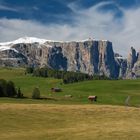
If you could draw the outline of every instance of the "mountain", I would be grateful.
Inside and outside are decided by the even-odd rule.
[[[72,71],[79,71],[85,73],[92,74],[105,75],[112,78],[136,78],[140,76],[140,57],[139,55],[140,53],[136,53],[135,49],[131,47],[131,51],[129,54],[128,58],[123,58],[121,55],[114,53],[112,45],[112,42],[111,42],[107,40],[101,40],[89,39],[81,41],[73,41],[69,42],[57,41],[53,41],[44,39],[40,39],[32,37],[24,37],[11,42],[0,43],[0,65],[3,66],[27,66],[40,67],[47,66],[54,69]]]
[[[132,46],[130,50],[130,51],[127,57],[128,58],[122,58],[124,57],[120,56],[115,57],[117,63],[119,67],[119,78],[132,79],[139,78],[140,76],[140,52],[136,52],[136,51]]]

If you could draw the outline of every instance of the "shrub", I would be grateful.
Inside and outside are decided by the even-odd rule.
[[[7,88],[7,93],[8,97],[15,97],[13,96],[17,95],[17,93],[14,83],[12,81],[8,81],[7,83],[7,87],[6,90]]]
[[[32,74],[34,70],[34,68],[32,67],[27,67],[25,72],[30,73],[28,74]]]
[[[4,97],[8,96],[7,93],[7,81],[3,79],[0,79],[0,97]]]
[[[39,88],[35,87],[32,93],[32,98],[35,99],[39,99],[40,97],[40,92]]]
[[[18,88],[17,93],[17,98],[23,98],[24,97],[22,92],[21,92],[20,88]]]

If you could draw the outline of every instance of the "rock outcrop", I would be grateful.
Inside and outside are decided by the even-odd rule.
[[[115,59],[117,64],[117,68],[119,69],[117,69],[119,74],[118,73],[118,78],[125,78],[126,77],[127,65],[127,59],[122,57],[123,56],[119,56],[115,57]]]
[[[83,41],[61,42],[40,40],[44,42],[34,41],[30,40],[29,44],[28,41],[23,42],[23,38],[22,40],[21,38],[19,44],[18,41],[13,41],[17,43],[13,43],[11,42],[8,44],[7,42],[6,44],[2,43],[0,45],[0,65],[7,66],[25,66],[42,67],[46,66],[54,69],[70,71],[79,71],[85,73],[92,74],[105,75],[111,78],[124,78],[135,77],[139,76],[140,62],[140,55],[136,53],[136,51],[132,47],[128,59],[123,58],[122,56],[118,54],[114,54],[111,42],[106,40],[98,40],[100,41],[90,39],[88,40]]]
[[[137,58],[136,62],[135,62],[133,67],[132,70],[132,71],[134,75],[134,77],[139,78],[140,78],[140,50],[137,54]]]
[[[128,65],[127,66],[128,70],[133,68],[135,63],[136,63],[137,59],[137,55],[136,50],[132,47],[131,46],[131,50],[128,56],[127,61]]]
[[[127,58],[123,58],[122,56],[117,54],[115,57],[117,63],[119,68],[119,78],[128,79],[135,79],[139,77],[140,77],[140,55],[139,57],[140,51],[138,54],[136,51],[132,46],[131,48]]]
[[[41,67],[46,66],[50,67],[54,69],[64,70],[71,71],[79,71],[84,73],[106,75],[113,78],[117,78],[118,74],[116,70],[116,63],[114,58],[114,54],[112,46],[112,43],[108,41],[98,41],[88,40],[90,41],[76,42],[47,42],[44,44],[40,45],[38,48],[38,44],[17,44],[13,46],[12,47],[25,56],[28,60],[28,65],[40,66]],[[52,46],[50,47],[47,46]]]
[[[127,62],[127,66],[126,77],[124,78],[128,79],[132,79],[133,78],[134,79],[139,77],[140,73],[139,70],[140,72],[139,61],[140,61],[139,58],[139,53],[137,53],[135,49],[132,47],[131,48],[130,53],[128,55]]]

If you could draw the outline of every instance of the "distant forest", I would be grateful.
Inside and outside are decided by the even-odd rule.
[[[64,84],[73,83],[82,81],[93,80],[108,80],[111,78],[106,77],[108,76],[102,75],[91,75],[79,72],[72,72],[68,71],[56,70],[45,67],[43,68],[37,68],[27,67],[26,69],[26,73],[31,74],[34,76],[39,77],[50,77],[60,79],[62,79]]]

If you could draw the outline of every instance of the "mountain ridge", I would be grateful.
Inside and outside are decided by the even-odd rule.
[[[113,50],[112,42],[111,42],[107,40],[98,40],[90,38],[85,40],[77,41],[56,41],[36,38],[34,37],[24,37],[10,42],[0,43],[0,65],[3,66],[28,66],[39,67],[48,66],[54,69],[72,71],[79,71],[84,73],[93,74],[105,75],[112,78],[130,78],[130,79],[139,77],[140,75],[140,65],[139,52],[136,52],[136,51],[132,46],[130,52],[127,58],[125,58],[119,54],[115,54]]]

